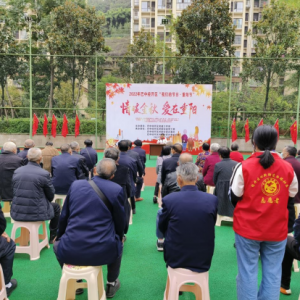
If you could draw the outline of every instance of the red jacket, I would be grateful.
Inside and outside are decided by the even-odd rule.
[[[240,152],[236,151],[232,151],[230,154],[230,158],[235,161],[238,162],[242,162],[244,160],[243,156]]]
[[[246,160],[242,162],[242,170],[244,181],[244,192],[241,200],[237,204],[234,211],[234,221],[233,228],[236,233],[248,239],[263,241],[282,241],[287,238],[288,230],[287,223],[288,225],[289,212],[287,208],[289,197],[289,187],[293,180],[294,176],[294,171],[291,165],[280,158],[276,153],[272,153],[275,161],[269,169],[264,169],[259,163],[258,157],[262,153],[255,153]]]
[[[204,178],[204,183],[207,185],[211,186],[215,186],[213,179],[215,164],[221,161],[218,152],[213,152],[211,155],[207,156],[205,161],[202,173]]]

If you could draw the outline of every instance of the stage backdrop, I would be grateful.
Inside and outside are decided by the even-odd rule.
[[[187,138],[188,142],[183,145],[186,151],[192,154],[198,154],[202,149],[202,145],[205,141],[210,143],[211,133],[211,116],[212,94],[212,85],[178,84],[112,84],[106,84],[106,143],[107,147],[113,147],[119,140],[126,139],[133,141],[139,139],[143,141],[143,148],[148,150],[150,143],[156,143],[161,133],[165,134],[166,138],[174,143],[183,141]]]

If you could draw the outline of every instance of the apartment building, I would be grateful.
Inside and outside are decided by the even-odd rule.
[[[163,41],[164,33],[164,26],[161,21],[161,20],[172,16],[175,17],[180,15],[182,11],[190,5],[193,0],[132,0],[131,27],[131,41],[133,41],[133,37],[137,35],[142,28],[149,32],[154,36],[159,36]],[[235,36],[234,45],[236,49],[235,54],[236,58],[249,57],[255,55],[255,41],[252,37],[247,35],[247,32],[252,29],[253,24],[261,19],[261,12],[264,6],[268,5],[271,0],[238,0],[234,1],[230,1],[230,10],[235,28]],[[175,41],[173,41],[168,29],[166,29],[166,44],[170,47],[175,50]],[[233,77],[238,77],[241,71],[241,65],[233,68]],[[233,80],[238,85],[240,81],[240,77]],[[216,81],[223,81],[221,77],[216,79]]]

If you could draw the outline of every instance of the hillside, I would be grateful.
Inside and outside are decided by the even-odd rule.
[[[105,38],[105,44],[111,48],[113,50],[107,54],[110,56],[121,56],[125,54],[130,43],[130,37],[126,38]]]
[[[88,5],[93,6],[95,7],[97,11],[101,11],[105,13],[109,10],[115,10],[121,8],[130,8],[131,6],[131,0],[88,0]]]

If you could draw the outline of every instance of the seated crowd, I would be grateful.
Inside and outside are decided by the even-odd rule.
[[[230,149],[216,143],[210,144],[204,143],[195,163],[192,155],[186,152],[181,143],[169,144],[162,133],[160,139],[163,149],[157,160],[156,169],[157,177],[153,201],[159,204],[156,220],[157,251],[163,251],[166,265],[172,268],[182,268],[199,273],[208,272],[212,262],[215,244],[215,226],[218,215],[234,218],[234,228],[238,270],[237,281],[237,300],[267,299],[278,300],[281,293],[289,295],[293,260],[300,260],[300,216],[295,220],[295,203],[300,203],[300,154],[295,147],[288,146],[284,148],[281,155],[274,151],[277,143],[277,130],[273,127],[264,124],[254,131],[252,141],[255,152],[245,161],[236,144],[232,144]],[[81,266],[107,266],[106,298],[113,298],[121,285],[119,278],[124,244],[129,227],[130,215],[136,213],[135,201],[142,201],[141,193],[146,173],[146,154],[141,141],[120,140],[117,147],[105,149],[103,159],[98,162],[97,152],[93,149],[91,140],[86,140],[84,149],[76,142],[61,145],[60,154],[49,141],[43,150],[36,148],[33,140],[29,139],[24,142],[24,150],[18,152],[15,140],[4,143],[0,157],[0,199],[11,202],[11,218],[17,221],[30,222],[50,220],[49,228],[50,232],[49,243],[53,243],[53,249],[60,267],[66,264]],[[2,267],[8,297],[17,286],[17,281],[12,279],[15,242],[5,233],[6,223],[2,210],[0,210],[0,263]],[[262,264],[262,280],[258,289],[257,283],[259,258]],[[53,202],[55,194],[66,197],[63,206]],[[84,293],[82,289],[77,289],[76,294]],[[287,235],[294,231],[294,236]]]

